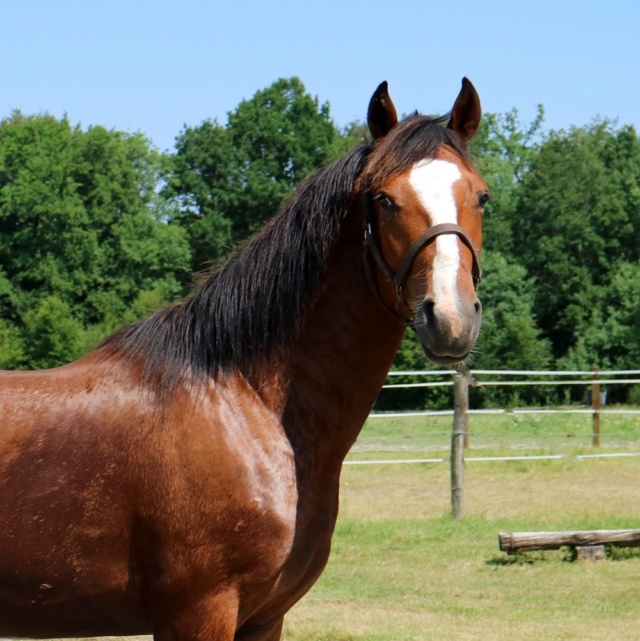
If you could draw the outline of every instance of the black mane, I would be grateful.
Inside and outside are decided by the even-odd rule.
[[[99,348],[104,355],[118,355],[141,365],[143,379],[169,389],[186,375],[195,381],[214,376],[219,372],[264,361],[274,349],[294,337],[305,308],[324,277],[331,252],[339,236],[356,179],[361,175],[369,189],[384,177],[399,173],[423,158],[434,157],[442,143],[449,146],[466,159],[466,149],[454,132],[442,126],[442,119],[432,119],[416,114],[399,123],[387,136],[373,145],[355,148],[337,161],[307,178],[297,189],[290,200],[250,243],[219,270],[211,274],[194,293],[181,304],[160,311],[151,317],[121,329],[105,341]]]
[[[295,334],[302,311],[325,274],[327,260],[338,237],[356,179],[362,172],[370,147],[358,147],[324,169],[312,175],[299,185],[291,199],[248,245],[217,271],[211,274],[185,302],[158,312],[152,316],[120,330],[106,340],[100,347],[107,354],[118,354],[142,363],[144,379],[170,387],[185,374],[185,367],[194,380],[202,376],[213,376],[219,371],[248,362],[258,362],[266,357],[274,347]]]

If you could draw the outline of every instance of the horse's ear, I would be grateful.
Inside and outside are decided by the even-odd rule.
[[[369,129],[375,141],[382,138],[397,124],[398,120],[396,109],[388,93],[388,84],[385,80],[378,87],[374,93],[369,103],[367,120]]]
[[[472,84],[465,76],[462,81],[462,87],[453,107],[448,125],[449,128],[455,131],[467,142],[471,140],[477,131],[481,118],[481,107],[478,95]]]

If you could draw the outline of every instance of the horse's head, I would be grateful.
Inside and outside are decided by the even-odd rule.
[[[365,261],[371,280],[385,305],[400,318],[413,325],[427,356],[436,363],[453,364],[462,361],[468,356],[477,338],[481,322],[481,305],[476,293],[480,272],[479,256],[482,240],[481,224],[484,206],[488,198],[487,186],[471,164],[466,146],[476,132],[480,121],[480,101],[472,84],[465,78],[448,120],[427,118],[416,114],[399,123],[385,82],[376,90],[369,105],[368,124],[375,143],[362,177],[362,194],[366,216],[365,240],[368,251]]]

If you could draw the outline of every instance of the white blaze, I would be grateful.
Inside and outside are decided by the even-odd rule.
[[[409,180],[421,203],[429,214],[433,226],[443,223],[458,223],[457,209],[453,191],[454,184],[461,178],[461,172],[454,163],[437,159],[418,162],[411,170]],[[441,312],[449,318],[450,326],[453,336],[459,335],[462,329],[457,302],[456,284],[460,260],[459,246],[457,236],[453,234],[443,234],[435,238],[436,253],[433,265],[433,292],[434,302]]]

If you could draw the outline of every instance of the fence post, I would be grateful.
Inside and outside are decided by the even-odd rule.
[[[600,383],[596,382],[599,378],[599,373],[600,369],[597,366],[593,368],[593,382],[591,391],[593,414],[593,424],[592,445],[597,448],[600,444],[600,410],[601,406]]]
[[[453,517],[458,520],[463,518],[464,514],[464,447],[467,430],[468,390],[468,378],[463,375],[457,374],[454,378],[454,410],[451,447],[451,501]]]

